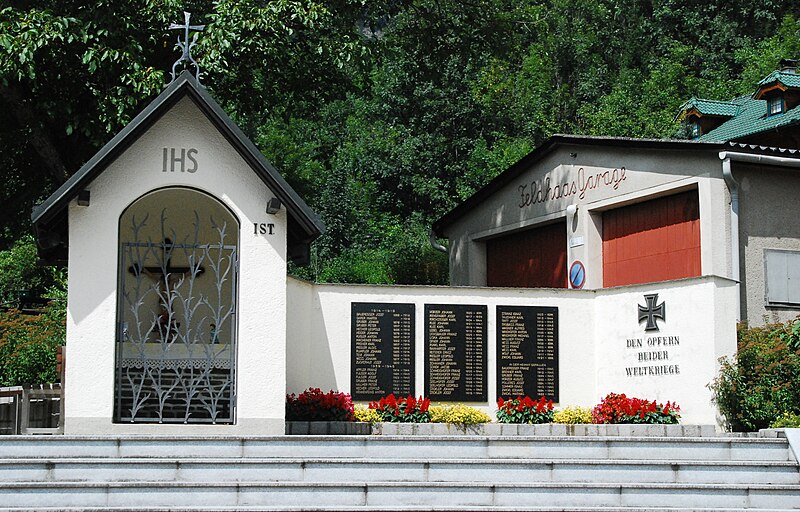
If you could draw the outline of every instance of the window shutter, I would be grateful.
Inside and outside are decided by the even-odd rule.
[[[766,266],[766,284],[767,302],[771,304],[800,304],[800,252],[776,250],[765,250]]]

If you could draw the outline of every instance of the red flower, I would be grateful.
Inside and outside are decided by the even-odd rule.
[[[427,412],[429,408],[430,404],[430,399],[426,397],[422,401],[422,406],[421,404],[420,410],[423,412]]]

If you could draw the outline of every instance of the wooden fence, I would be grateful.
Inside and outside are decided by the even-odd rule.
[[[28,386],[17,386],[0,388],[0,434],[10,435],[21,434],[57,434],[63,432],[63,425],[60,420],[62,416],[62,388],[60,383]]]
[[[63,346],[58,348],[56,356],[57,373],[60,377],[60,383],[24,386],[0,387],[0,435],[33,434],[63,434],[64,401],[63,396],[64,368],[66,350]]]

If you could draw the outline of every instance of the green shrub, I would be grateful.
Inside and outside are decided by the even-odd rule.
[[[0,313],[0,386],[9,386],[30,384],[49,383],[57,381],[59,377],[56,372],[56,356],[57,348],[65,343],[65,312],[62,304],[50,304],[42,315],[26,315],[15,309]]]
[[[770,428],[800,428],[800,414],[795,414],[786,412],[777,419],[771,424],[770,423]]]
[[[46,293],[50,295],[49,289],[58,284],[59,276],[64,273],[52,267],[47,267],[39,265],[36,245],[32,235],[26,235],[16,241],[10,249],[0,251],[0,304],[18,307],[21,296],[25,295],[32,296],[38,296]]]
[[[428,224],[420,219],[414,218],[395,228],[388,231],[382,245],[385,253],[391,282],[398,284],[439,285],[448,283],[448,259],[447,254],[436,250],[431,246],[429,239]]]
[[[484,412],[472,407],[459,404],[444,406],[432,406],[429,408],[432,423],[444,423],[464,426],[488,423],[492,421],[491,417]]]
[[[384,252],[377,250],[349,250],[325,262],[324,266],[320,269],[316,278],[319,282],[334,283],[362,283],[373,284],[392,283],[389,269]]]
[[[553,419],[553,423],[564,424],[589,424],[593,421],[591,408],[573,406],[569,406],[565,408],[555,411]]]
[[[775,324],[764,327],[749,327],[743,324],[738,327],[738,350],[734,357],[720,359],[721,368],[717,377],[709,386],[714,394],[714,399],[729,428],[734,431],[754,431],[769,426],[785,413],[800,414],[800,351],[796,341],[798,322],[794,321],[783,324]]]

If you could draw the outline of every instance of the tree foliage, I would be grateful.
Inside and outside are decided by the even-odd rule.
[[[30,206],[47,196],[162,89],[176,55],[170,23],[182,21],[182,10],[193,12],[192,22],[206,24],[195,50],[208,89],[330,228],[315,245],[312,266],[294,270],[307,278],[330,281],[421,283],[446,281],[446,258],[429,247],[427,230],[431,223],[555,132],[656,138],[676,135],[676,108],[692,95],[722,100],[749,92],[783,57],[800,57],[799,7],[795,2],[727,0],[696,1],[588,0],[270,0],[149,0],[143,1],[28,0],[10,2],[0,9],[0,159],[3,171],[0,248],[7,247],[27,231]]]
[[[65,277],[58,269],[44,267],[38,264],[37,250],[32,236],[26,235],[20,239],[8,250],[0,251],[0,307],[19,307],[21,302],[27,297],[38,297],[44,295],[54,298],[64,297]]]

